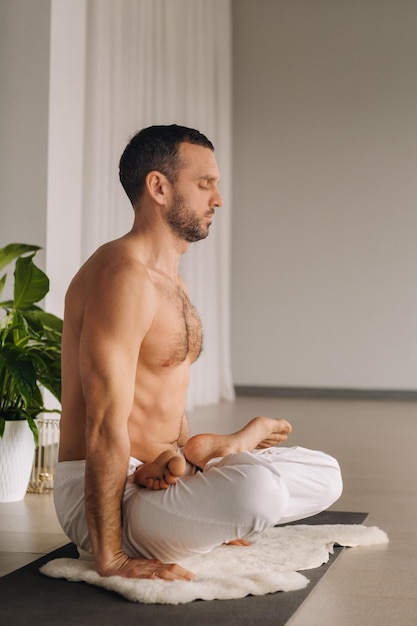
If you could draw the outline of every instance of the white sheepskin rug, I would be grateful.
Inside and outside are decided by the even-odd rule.
[[[71,581],[83,581],[118,593],[133,602],[167,604],[180,604],[197,600],[234,599],[252,595],[262,595],[275,592],[301,589],[307,586],[309,580],[297,571],[315,568],[327,562],[335,544],[348,547],[365,546],[388,543],[388,536],[377,527],[366,527],[362,525],[338,524],[323,525],[297,525],[273,528],[263,534],[257,542],[248,547],[221,546],[204,555],[198,556],[179,563],[195,574],[193,581],[166,581],[159,579],[128,579],[117,576],[101,577],[94,569],[91,558],[82,557],[78,559],[62,558],[52,560],[40,568],[41,573],[51,577],[67,579]]]

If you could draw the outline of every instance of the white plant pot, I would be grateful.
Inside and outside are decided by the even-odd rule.
[[[12,502],[22,500],[25,496],[29,481],[34,457],[35,446],[33,434],[27,423],[24,419],[23,421],[6,421],[3,437],[0,437],[0,502]]]

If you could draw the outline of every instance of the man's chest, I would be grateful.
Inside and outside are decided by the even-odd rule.
[[[196,310],[185,293],[179,292],[164,294],[152,326],[143,343],[143,353],[157,365],[167,367],[182,363],[187,359],[191,362],[195,361],[201,353],[202,347],[202,328],[200,319]]]

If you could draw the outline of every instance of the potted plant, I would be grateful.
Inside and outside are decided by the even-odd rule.
[[[40,246],[21,244],[9,244],[0,250],[0,271],[15,260],[13,299],[0,301],[0,310],[4,311],[0,319],[0,502],[22,500],[28,485],[38,433],[35,420],[43,412],[60,412],[55,409],[48,410],[44,404],[43,390],[48,389],[59,401],[61,392],[61,351],[62,319],[46,312],[37,305],[49,291],[49,280],[45,273],[34,264],[33,259]],[[7,279],[7,273],[0,278],[0,299]],[[21,471],[22,475],[14,486],[12,482]]]

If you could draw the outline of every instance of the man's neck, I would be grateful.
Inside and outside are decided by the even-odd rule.
[[[178,238],[168,227],[163,225],[158,227],[148,225],[141,220],[135,219],[134,225],[127,237],[135,241],[135,245],[138,251],[141,261],[147,266],[165,274],[175,280],[177,279],[179,263],[181,257],[188,249],[189,243]]]

